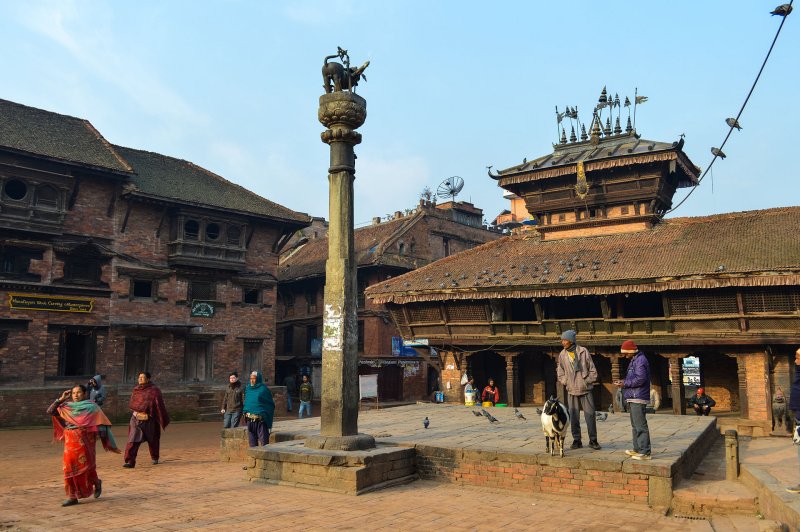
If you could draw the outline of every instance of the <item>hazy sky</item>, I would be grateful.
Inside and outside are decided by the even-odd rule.
[[[637,89],[650,100],[637,111],[637,130],[647,140],[672,141],[686,133],[685,152],[702,169],[711,161],[710,146],[719,145],[727,131],[724,118],[737,114],[781,20],[768,14],[779,0],[722,0],[654,2],[547,2],[302,0],[298,1],[91,1],[15,2],[0,0],[0,32],[5,38],[1,54],[0,98],[88,119],[110,142],[190,160],[289,208],[327,218],[328,147],[321,142],[317,111],[323,58],[341,46],[349,50],[353,63],[372,62],[357,92],[368,100],[368,116],[357,151],[356,223],[414,206],[424,186],[434,188],[447,177],[460,175],[467,183],[459,199],[472,200],[491,221],[508,203],[484,167],[505,168],[551,152],[556,136],[554,106],[577,105],[585,121],[604,84],[623,99]],[[795,136],[800,120],[798,101],[800,34],[800,10],[788,18],[766,70],[740,121],[743,127],[724,148],[729,158],[716,162],[712,173],[674,217],[800,204]]]

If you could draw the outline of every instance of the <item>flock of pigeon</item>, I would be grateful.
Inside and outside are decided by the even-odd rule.
[[[480,411],[472,410],[473,415],[477,417],[485,417],[491,424],[501,422],[486,410],[482,408]],[[608,412],[596,412],[596,419],[600,421],[606,421],[608,417]],[[514,408],[515,417],[520,420],[527,421],[527,419],[518,408]],[[427,416],[423,421],[423,425],[426,430],[430,426],[430,421]],[[542,415],[542,410],[537,407],[536,410],[537,415]]]

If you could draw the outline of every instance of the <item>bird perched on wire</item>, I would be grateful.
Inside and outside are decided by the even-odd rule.
[[[776,15],[784,17],[791,13],[793,8],[790,4],[783,4],[776,7],[773,11],[769,12],[774,16]]]
[[[514,408],[514,411],[517,418],[523,420],[527,420],[521,412],[516,408]]]
[[[484,415],[481,412],[472,410],[474,411],[471,412],[477,417],[481,417]]]
[[[596,412],[596,419],[600,421],[606,421],[608,417],[608,413],[606,412]]]
[[[718,148],[714,147],[711,148],[711,153],[716,156],[722,159],[726,159],[726,156],[723,151]]]
[[[727,118],[725,121],[728,126],[732,128],[736,128],[737,130],[741,130],[742,128],[739,123],[737,119],[733,118]]]
[[[430,422],[428,417],[425,417],[424,421],[423,422],[424,427],[426,430],[429,426]]]

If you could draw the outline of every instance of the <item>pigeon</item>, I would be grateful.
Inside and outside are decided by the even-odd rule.
[[[424,427],[426,430],[429,426],[430,422],[428,418],[429,417],[425,417],[425,418],[423,422]]]
[[[521,412],[516,408],[515,407],[514,411],[517,418],[523,420],[527,420]]]
[[[726,159],[726,155],[719,148],[713,147],[711,149],[711,153],[716,156],[722,159]]]
[[[541,409],[537,407],[536,410],[537,415],[541,415],[542,414],[542,410]]]
[[[596,419],[600,421],[606,421],[608,417],[608,413],[606,412],[596,412]]]
[[[793,8],[790,4],[783,4],[776,7],[773,11],[769,12],[774,16],[776,15],[784,17],[791,13]]]
[[[487,418],[490,422],[491,423],[495,423],[499,421],[493,416],[487,412],[486,414]]]
[[[725,121],[728,126],[732,128],[736,128],[738,130],[742,130],[742,128],[736,118],[727,118]]]
[[[489,418],[490,416],[490,415],[485,409],[481,409],[481,413],[484,417]]]
[[[614,412],[614,407],[613,403],[609,405],[608,412],[613,414]]]
[[[475,411],[473,409],[472,413],[477,417],[481,417],[484,415],[481,412]]]

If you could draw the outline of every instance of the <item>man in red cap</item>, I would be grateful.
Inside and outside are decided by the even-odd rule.
[[[622,388],[624,401],[626,401],[630,415],[633,439],[633,448],[625,451],[627,455],[636,460],[651,460],[651,446],[649,430],[646,418],[646,410],[650,397],[650,372],[649,363],[646,357],[632,340],[626,340],[621,347],[621,353],[627,356],[633,356],[628,368],[624,381],[619,380],[614,383]]]
[[[697,389],[696,395],[695,395],[690,398],[688,402],[689,406],[693,408],[695,412],[698,416],[708,416],[712,408],[716,403],[710,396],[706,395],[703,386]]]

